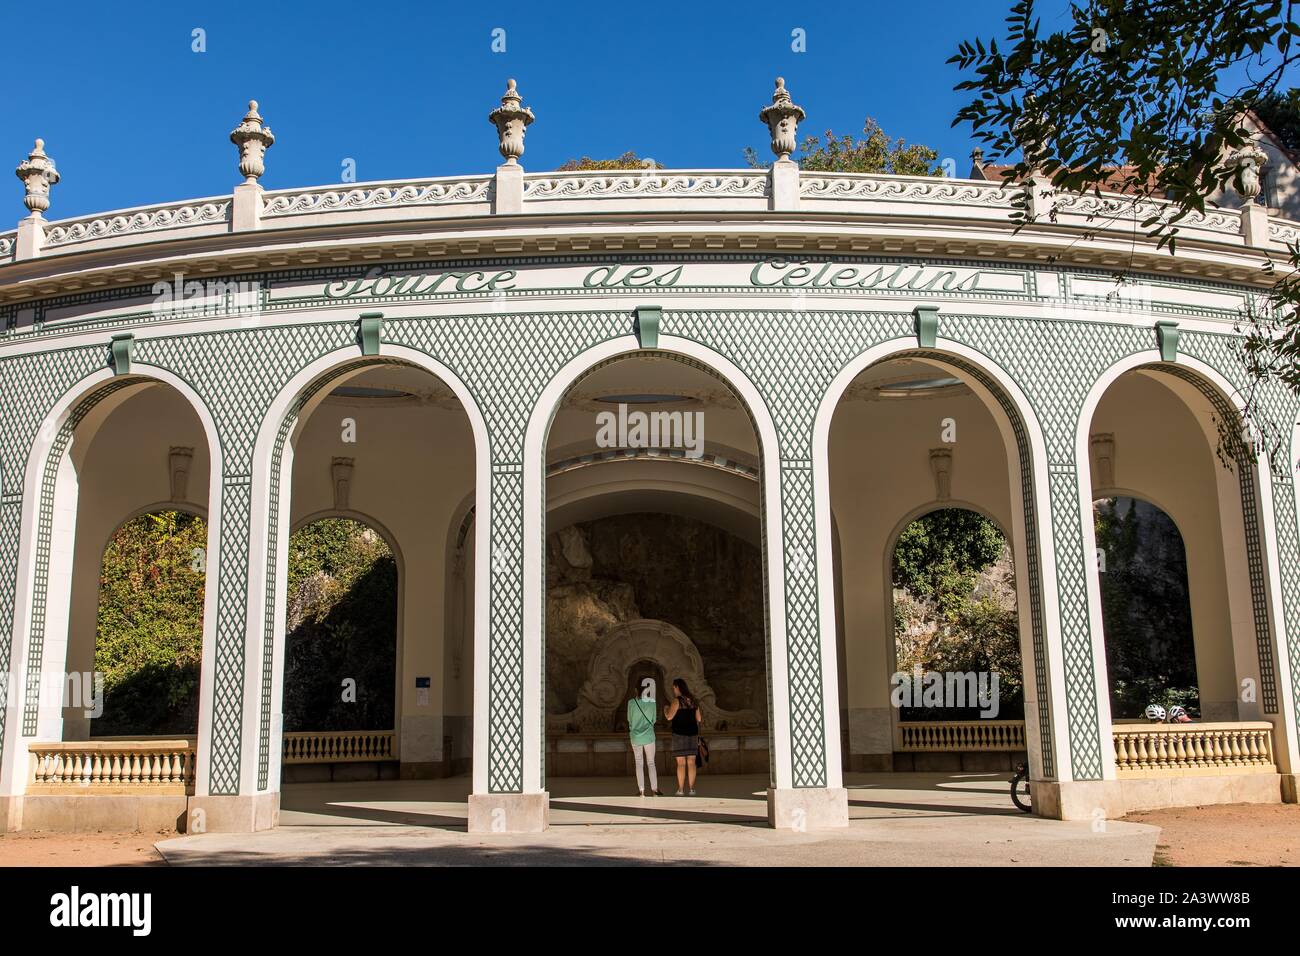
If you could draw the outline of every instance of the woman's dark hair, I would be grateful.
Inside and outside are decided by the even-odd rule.
[[[686,683],[682,678],[677,678],[672,681],[674,687],[678,689],[683,703],[687,706],[693,706],[694,702]]]

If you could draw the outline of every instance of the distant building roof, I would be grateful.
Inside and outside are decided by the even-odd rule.
[[[1120,166],[1108,170],[1101,189],[1105,191],[1127,194],[1153,195],[1156,191],[1157,175],[1153,174],[1148,177],[1146,191],[1139,189],[1132,179],[1136,172],[1136,166]],[[1005,179],[1005,172],[1015,168],[1014,164],[1000,164],[984,163],[973,156],[973,163],[970,178],[1002,183]]]

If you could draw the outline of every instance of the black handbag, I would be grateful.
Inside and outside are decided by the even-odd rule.
[[[695,764],[698,769],[708,764],[709,759],[709,748],[707,742],[703,737],[699,737],[698,740],[697,752],[695,758]]]

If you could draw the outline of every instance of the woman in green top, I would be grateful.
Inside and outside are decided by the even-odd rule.
[[[645,772],[642,766],[643,756],[648,770],[651,793],[655,796],[663,796],[658,787],[655,760],[655,723],[657,715],[654,695],[654,685],[650,681],[643,695],[634,695],[627,703],[627,719],[639,794],[645,796]]]

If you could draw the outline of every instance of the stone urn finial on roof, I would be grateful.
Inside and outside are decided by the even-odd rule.
[[[23,181],[26,190],[23,202],[34,218],[41,218],[41,214],[50,207],[49,188],[58,183],[60,178],[53,160],[44,153],[44,140],[39,138],[35,140],[34,148],[27,158],[17,166],[15,172],[18,178]]]
[[[787,161],[797,146],[797,124],[807,118],[804,110],[793,103],[782,77],[777,77],[772,103],[761,110],[759,117],[769,128],[771,135],[771,149],[780,161]]]
[[[238,147],[240,154],[239,169],[247,184],[255,184],[265,171],[265,150],[275,143],[275,138],[269,126],[265,126],[262,117],[258,112],[257,100],[250,100],[248,111],[239,125],[230,133],[230,140]]]
[[[525,128],[536,119],[530,108],[521,106],[521,98],[517,91],[515,79],[508,79],[506,92],[501,99],[501,105],[491,112],[487,118],[497,127],[499,138],[499,149],[507,165],[515,165],[524,152],[524,142]]]
[[[1256,143],[1249,143],[1231,155],[1228,160],[1228,166],[1232,170],[1234,187],[1241,197],[1244,205],[1254,204],[1261,192],[1262,186],[1262,171],[1268,156]]]

